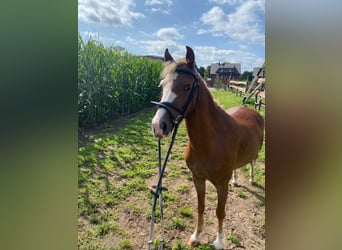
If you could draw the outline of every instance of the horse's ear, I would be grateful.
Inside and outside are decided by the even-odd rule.
[[[194,68],[195,56],[193,51],[191,47],[187,46],[186,47],[186,61],[189,67]]]
[[[165,51],[164,56],[164,62],[174,61],[173,57],[171,56],[168,50],[168,47]]]

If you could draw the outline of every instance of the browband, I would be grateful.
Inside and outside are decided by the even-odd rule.
[[[198,78],[196,74],[191,70],[184,68],[176,68],[175,71],[176,72],[184,73],[192,75],[194,77],[195,81],[198,81]]]

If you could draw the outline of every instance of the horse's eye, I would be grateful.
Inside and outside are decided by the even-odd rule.
[[[185,87],[184,85],[184,91],[189,91],[190,89],[190,85],[186,85]]]

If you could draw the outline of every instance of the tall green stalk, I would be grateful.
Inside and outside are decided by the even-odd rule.
[[[89,127],[98,125],[107,121],[139,110],[149,105],[151,100],[158,99],[160,90],[158,87],[159,77],[162,67],[161,61],[156,61],[136,56],[115,47],[105,47],[102,43],[91,38],[85,43],[79,34],[78,43],[78,103],[79,127]]]

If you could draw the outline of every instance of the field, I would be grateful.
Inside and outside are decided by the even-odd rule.
[[[147,249],[151,211],[152,196],[149,191],[151,187],[157,183],[158,165],[157,140],[153,138],[150,123],[155,111],[155,107],[151,107],[117,120],[108,123],[92,130],[79,130],[79,145],[78,164],[79,168],[78,221],[78,249]],[[248,174],[248,167],[239,170],[239,176],[238,180],[241,186],[236,188],[229,188],[228,200],[226,208],[226,218],[224,222],[226,249],[265,249],[265,209],[264,202],[265,170],[264,165],[265,157],[264,145],[260,153],[255,172],[256,187],[252,187],[247,184]],[[183,153],[187,140],[185,126],[182,122],[164,175],[163,184],[169,190],[164,192],[164,216],[166,245],[165,249],[188,249],[185,244],[196,226],[197,210],[197,200],[190,173],[183,159]],[[216,194],[214,186],[207,182],[205,225],[201,240],[202,245],[193,249],[211,249],[209,244],[215,239],[217,222],[215,214],[216,204]],[[241,104],[241,98],[227,92],[213,92],[214,97],[225,108]],[[160,224],[157,219],[155,238],[159,238]],[[163,141],[163,151],[165,153],[169,142],[169,138]]]

